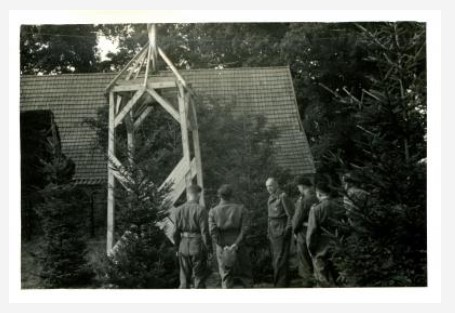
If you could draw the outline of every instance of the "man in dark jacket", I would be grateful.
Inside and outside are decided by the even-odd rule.
[[[248,251],[244,241],[248,226],[248,220],[247,211],[243,205],[232,202],[233,191],[230,185],[225,184],[221,186],[217,193],[220,198],[220,203],[209,211],[209,226],[211,235],[216,245],[216,253],[220,276],[221,276],[222,288],[234,288],[234,278],[239,279],[245,288],[252,288],[252,276],[250,259]],[[234,260],[227,260],[225,256],[232,253]]]
[[[205,288],[205,281],[209,273],[208,262],[207,263],[208,256],[212,252],[208,224],[208,215],[206,209],[198,203],[202,189],[196,185],[192,185],[187,188],[187,202],[180,206],[175,211],[175,228],[173,236],[174,241],[178,249],[178,255],[180,267],[180,288],[185,289],[190,288],[191,283],[196,288]]]
[[[336,223],[343,218],[344,211],[341,204],[337,203],[331,196],[331,190],[327,184],[323,183],[319,183],[316,187],[316,195],[320,203],[310,209],[307,233],[306,237],[308,249],[313,261],[314,273],[319,287],[330,287],[335,286],[336,274],[332,262],[332,240],[329,234],[334,234],[336,229]]]
[[[310,208],[318,203],[318,200],[316,196],[312,182],[308,179],[304,177],[299,177],[297,181],[297,186],[300,193],[300,196],[297,201],[295,207],[295,211],[292,222],[294,236],[296,240],[296,249],[299,265],[299,272],[302,279],[302,285],[305,287],[312,287],[314,284],[313,266],[311,257],[308,251],[306,240],[306,235],[308,224],[308,219]]]
[[[270,195],[268,199],[268,237],[270,241],[272,260],[272,264],[274,272],[274,287],[289,287],[290,280],[289,277],[289,265],[290,245],[292,237],[292,202],[285,193],[280,190],[278,183],[273,177],[266,180],[266,188]]]

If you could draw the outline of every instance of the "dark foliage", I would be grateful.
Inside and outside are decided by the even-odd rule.
[[[94,25],[21,25],[20,52],[20,66],[21,74],[55,74],[79,72],[90,72],[94,70],[96,65],[96,50],[97,40]]]
[[[350,158],[340,146],[337,153],[324,153],[320,167],[331,173],[333,177],[346,170],[355,170],[360,179],[363,188],[370,193],[368,206],[360,207],[355,225],[341,225],[338,241],[336,260],[341,276],[341,281],[349,286],[423,286],[427,285],[426,214],[426,91],[425,25],[416,23],[386,23],[370,25],[358,25],[360,45],[369,61],[375,64],[377,71],[363,75],[369,80],[369,88],[362,90],[362,97],[357,97],[351,94],[334,92],[335,100],[341,105],[351,108],[350,118],[355,129],[350,139]],[[334,127],[331,132],[340,132]]]
[[[82,189],[70,182],[74,173],[74,163],[64,155],[61,151],[55,124],[54,125],[52,135],[46,146],[51,160],[41,160],[42,166],[40,173],[45,178],[46,186],[38,191],[42,202],[34,207],[39,217],[39,221],[44,233],[44,244],[38,257],[42,268],[40,275],[46,287],[51,288],[65,288],[85,286],[91,282],[93,272],[87,263],[85,256],[87,252],[86,243],[87,228],[85,224],[89,202],[89,197]]]
[[[46,288],[75,288],[89,285],[93,276],[93,272],[87,262],[86,257],[87,250],[86,243],[86,239],[87,229],[85,224],[88,205],[89,201],[87,194],[82,190],[73,184],[65,184],[59,185],[51,183],[40,191],[44,201],[37,210],[44,230],[44,237],[45,241],[40,258],[42,265],[42,271],[40,275],[44,283]]]
[[[104,285],[111,288],[176,288],[178,284],[178,266],[174,248],[158,225],[167,215],[169,206],[163,202],[168,190],[164,189],[159,191],[155,185],[146,177],[152,177],[152,173],[141,171],[141,177],[137,177],[135,181],[127,184],[128,190],[118,188],[116,193],[117,230],[116,234],[119,239],[113,253],[109,256],[102,256],[96,269]]]

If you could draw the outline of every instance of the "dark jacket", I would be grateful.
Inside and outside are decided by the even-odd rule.
[[[312,206],[317,204],[318,200],[314,194],[312,194],[306,197],[300,196],[296,203],[295,208],[295,212],[292,221],[293,230],[294,234],[302,234],[301,239],[305,240],[306,232],[308,224],[309,213]]]
[[[292,234],[291,233],[292,225],[293,205],[291,201],[288,196],[284,192],[278,191],[277,193],[269,196],[268,203],[268,233],[269,237],[274,238]]]
[[[210,210],[209,215],[209,229],[212,237],[216,244],[222,247],[231,245],[235,243],[237,246],[243,243],[244,238],[248,228],[248,217],[246,208],[242,205],[223,200],[221,200],[219,204]]]

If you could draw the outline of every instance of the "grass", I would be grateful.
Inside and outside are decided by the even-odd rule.
[[[41,289],[45,287],[43,282],[39,275],[40,271],[40,266],[37,257],[44,242],[42,237],[27,242],[23,242],[21,248],[21,283],[22,289]],[[92,268],[96,268],[100,266],[100,263],[105,253],[105,246],[106,242],[104,237],[98,237],[96,238],[92,238],[87,241],[87,247],[88,251],[87,255],[87,259]],[[207,281],[207,288],[220,288],[220,278],[216,266],[213,266],[213,272]],[[291,269],[292,279],[290,287],[296,288],[300,287],[300,280],[296,274],[296,259],[292,256],[290,265]],[[106,288],[108,287],[103,286],[101,276],[100,278],[97,274],[90,285],[79,287],[84,289],[87,288],[91,289]],[[254,288],[273,288],[273,284],[270,282],[262,282],[254,285]]]

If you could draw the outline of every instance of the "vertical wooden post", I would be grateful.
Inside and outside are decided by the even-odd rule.
[[[150,64],[151,50],[150,43],[148,49],[147,54],[146,67],[144,80],[143,85],[145,88],[147,85],[147,81],[148,79]]]
[[[200,200],[200,204],[205,207],[204,187],[202,169],[202,163],[200,147],[199,135],[196,110],[193,103],[191,102],[190,97],[188,97],[189,113],[192,117],[194,123],[192,133],[194,153],[195,155],[197,174],[197,182],[199,186],[203,189]]]
[[[114,219],[115,199],[114,195],[115,189],[115,184],[114,169],[113,169],[110,161],[110,157],[115,155],[115,104],[114,93],[110,91],[109,96],[109,116],[108,139],[108,193],[107,200],[108,204],[107,209],[107,240],[106,247],[108,254],[113,247],[114,237]]]
[[[184,161],[187,165],[187,169],[191,169],[190,163],[190,151],[188,131],[188,127],[187,112],[185,103],[187,97],[183,85],[178,81],[178,87],[179,91],[178,96],[179,111],[181,131],[182,133],[183,157]],[[191,183],[191,170],[185,175],[185,182],[187,188]]]
[[[134,126],[132,114],[132,109],[127,116],[126,116],[125,122],[126,120],[127,139],[128,157],[128,159],[130,168],[133,170],[134,164]]]
[[[157,54],[156,35],[156,25],[154,24],[148,24],[148,33],[149,41],[151,52],[151,59],[150,59],[152,63],[152,71],[154,74],[157,70]]]

